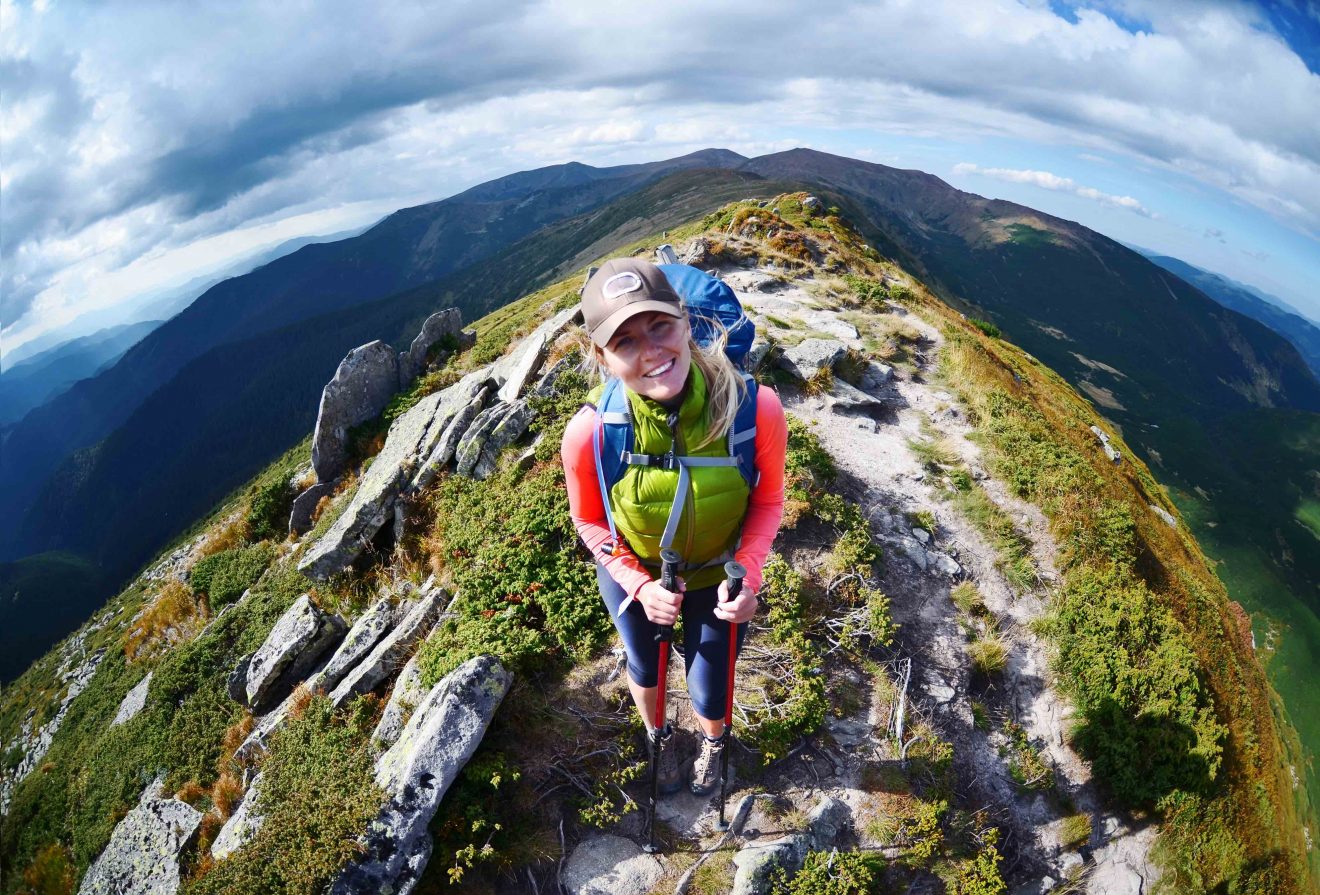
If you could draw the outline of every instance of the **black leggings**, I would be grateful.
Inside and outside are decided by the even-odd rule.
[[[724,718],[727,680],[730,623],[715,617],[718,584],[704,588],[685,592],[680,609],[684,632],[682,647],[689,693],[694,710],[701,717],[708,720],[718,720]],[[642,688],[656,687],[658,681],[659,645],[655,639],[657,626],[647,618],[640,601],[633,601],[620,618],[618,609],[626,598],[625,591],[598,563],[596,568],[600,592],[626,648],[630,680]],[[748,623],[738,624],[738,648],[740,653],[746,635]]]

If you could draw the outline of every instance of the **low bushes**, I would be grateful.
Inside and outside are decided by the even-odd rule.
[[[267,541],[252,546],[229,549],[201,559],[194,566],[189,577],[189,583],[195,594],[205,595],[212,610],[216,610],[236,599],[259,578],[276,556],[276,549]]]

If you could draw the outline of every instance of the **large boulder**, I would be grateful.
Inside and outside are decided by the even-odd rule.
[[[318,676],[318,688],[331,689],[380,642],[399,617],[399,611],[390,597],[382,597],[356,620],[354,624]]]
[[[486,401],[493,390],[492,386],[488,385],[479,389],[469,402],[452,417],[433,450],[417,473],[409,487],[410,491],[426,487],[453,458],[461,441],[483,409]]]
[[[846,349],[842,342],[835,340],[808,338],[796,345],[785,349],[779,359],[779,366],[805,382],[825,369],[832,369],[834,365],[844,354]]]
[[[589,837],[581,842],[565,864],[562,880],[565,888],[572,895],[646,895],[651,892],[664,874],[664,865],[658,857],[642,852],[636,843],[616,835],[600,834]]]
[[[397,740],[377,761],[375,780],[389,795],[389,801],[363,836],[364,855],[343,870],[329,888],[332,895],[363,895],[384,892],[405,895],[413,891],[429,859],[434,844],[428,826],[443,797],[479,745],[513,678],[493,656],[479,656],[465,663],[438,683],[425,697]]]
[[[173,895],[180,887],[179,855],[191,841],[202,820],[203,814],[182,801],[164,797],[162,780],[157,779],[143,794],[138,804],[116,826],[106,847],[89,869],[79,889],[79,895]]]
[[[398,389],[398,362],[395,350],[383,342],[377,340],[352,350],[341,362],[333,377],[323,390],[312,445],[312,463],[319,481],[327,482],[336,478],[344,471],[347,461],[347,435],[350,428],[374,418],[380,414]]]
[[[262,772],[253,777],[241,802],[222,827],[211,846],[211,856],[217,860],[224,859],[249,841],[264,823],[264,817],[256,813],[255,804],[259,796],[261,781],[265,778]]]
[[[446,337],[452,337],[456,346],[461,337],[462,327],[462,317],[459,309],[451,307],[431,315],[424,323],[420,332],[414,339],[407,352],[401,352],[399,356],[399,389],[407,388],[414,378],[424,371],[426,357],[431,348]]]
[[[424,592],[418,601],[408,608],[402,620],[338,684],[329,695],[336,708],[353,696],[370,692],[401,668],[417,643],[438,621],[449,596],[443,589],[435,588]]]
[[[154,672],[149,672],[123,699],[112,722],[111,727],[126,723],[140,713],[145,706],[148,691]]]
[[[247,704],[258,711],[280,698],[315,667],[318,659],[344,636],[346,626],[341,618],[324,612],[312,602],[307,594],[302,594],[280,619],[250,661],[246,672],[244,692]]]

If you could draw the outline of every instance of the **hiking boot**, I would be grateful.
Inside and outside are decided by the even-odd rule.
[[[665,795],[670,795],[678,792],[682,784],[678,751],[678,739],[674,734],[672,728],[667,727],[660,740],[660,753],[657,777],[657,787],[660,794]],[[648,742],[655,742],[648,737]]]
[[[693,768],[693,776],[690,787],[693,794],[702,796],[710,794],[719,785],[721,756],[726,745],[723,737],[713,740],[703,736],[700,751]]]

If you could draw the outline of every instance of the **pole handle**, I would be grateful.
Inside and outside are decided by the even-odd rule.
[[[746,576],[747,570],[742,564],[735,561],[730,561],[725,563],[724,568],[725,574],[728,581],[728,596],[730,600],[734,599],[740,594],[743,584],[743,580]]]
[[[677,578],[678,570],[681,564],[681,556],[671,548],[665,548],[661,553],[661,586],[672,593],[678,591]],[[664,642],[672,641],[673,636],[673,626],[657,626],[656,640]]]

